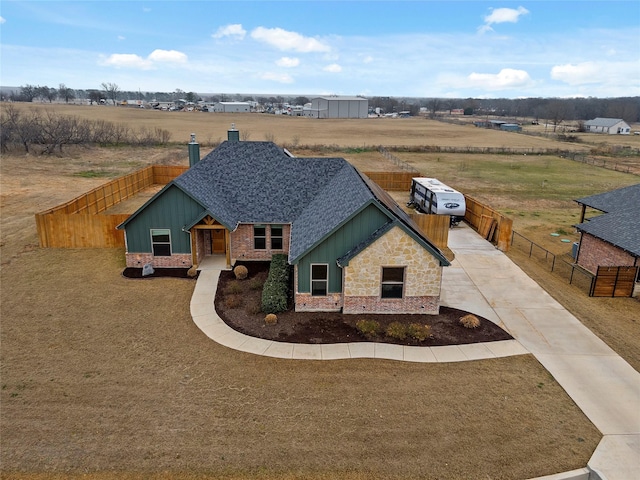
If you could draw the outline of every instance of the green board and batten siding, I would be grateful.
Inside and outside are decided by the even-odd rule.
[[[202,205],[194,200],[175,185],[171,184],[152,202],[141,208],[135,217],[130,220],[126,226],[127,238],[127,249],[129,253],[151,253],[151,240],[150,233],[151,229],[171,229],[171,245],[172,253],[191,253],[191,241],[190,234],[182,230],[184,226],[191,222],[205,211]]]
[[[374,205],[370,205],[337,229],[312,250],[298,261],[298,291],[302,293],[310,293],[310,265],[316,263],[327,263],[327,259],[333,259],[328,262],[329,266],[328,293],[338,293],[342,291],[342,270],[336,263],[336,259],[342,256],[350,250],[364,241],[383,225],[389,221],[389,217]]]

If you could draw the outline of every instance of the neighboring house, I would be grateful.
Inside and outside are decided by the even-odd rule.
[[[117,228],[125,230],[127,267],[140,267],[148,263],[158,267],[186,267],[199,264],[206,255],[225,255],[229,267],[236,261],[269,261],[274,253],[287,254],[294,273],[294,302],[297,311],[342,311],[346,313],[438,313],[442,268],[450,264],[443,254],[422,234],[417,226],[386,192],[342,158],[297,158],[270,142],[239,142],[239,132],[231,130],[228,139],[198,162],[200,152],[190,169],[172,181]],[[192,138],[190,149],[198,146]]]
[[[311,106],[304,109],[304,115],[313,118],[368,118],[368,101],[366,98],[357,96],[327,96],[325,97],[319,97],[312,99]]]
[[[580,222],[576,227],[581,234],[580,242],[576,258],[576,263],[595,274],[599,266],[640,266],[640,184],[626,187],[576,200],[582,207],[582,213]],[[585,213],[587,207],[599,210],[602,214],[585,220]]]
[[[251,111],[251,105],[246,102],[218,102],[213,104],[213,109],[209,109],[209,111],[220,113],[247,113]]]
[[[617,134],[623,134],[627,135],[630,134],[630,127],[623,119],[605,118],[599,117],[588,121],[584,124],[586,132],[596,133]]]

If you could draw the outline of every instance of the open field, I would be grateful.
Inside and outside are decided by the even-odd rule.
[[[353,478],[521,479],[584,467],[601,436],[539,363],[531,356],[455,364],[422,365],[383,361],[299,362],[264,358],[229,350],[208,340],[191,321],[188,308],[194,281],[173,279],[130,280],[120,277],[125,262],[122,250],[39,250],[32,214],[66,201],[113,177],[149,163],[187,164],[186,146],[151,149],[119,148],[74,150],[69,158],[3,155],[1,170],[1,308],[0,339],[1,459],[4,478],[43,478],[55,473],[62,478],[238,478]],[[287,141],[298,135],[300,144],[323,143],[352,146],[352,137],[368,144],[401,145],[411,137],[402,137],[405,127],[382,143],[384,129],[369,138],[361,121],[343,121],[341,134],[331,122],[257,116],[250,139]],[[638,323],[623,331],[639,302],[631,299],[609,300],[592,309],[582,301],[584,321],[601,335],[630,348],[640,367]],[[493,200],[499,205],[517,201],[516,216],[543,222],[548,211],[558,216],[571,205],[571,213],[580,213],[570,198],[554,197],[542,202],[531,194],[521,206],[517,189],[497,188]],[[515,139],[526,136],[475,129],[450,131],[452,126],[418,119],[381,119],[381,125],[418,125],[422,136],[455,144],[474,132]],[[445,160],[442,154],[440,161],[419,157],[405,159],[430,170],[430,162],[449,164],[452,180],[478,186],[477,195],[485,195],[491,180],[477,164],[458,171],[461,160]],[[638,182],[635,176],[601,177],[590,167],[593,179],[575,192],[597,193],[602,186]],[[559,187],[563,169],[570,167],[553,159],[534,168],[550,181],[545,192]],[[145,114],[194,118],[196,123],[175,128],[186,141],[193,130],[204,144],[195,115],[218,115],[128,110]],[[375,152],[338,153],[366,170],[359,162],[384,170],[385,160]],[[512,168],[510,161],[487,159],[487,165],[515,174],[505,182],[513,185],[529,167]],[[232,120],[242,130],[243,119],[229,120],[225,114],[219,124],[206,126],[221,140]],[[472,140],[498,147],[495,137]],[[107,107],[74,107],[94,111],[121,110]],[[292,129],[294,125],[313,125],[306,133]],[[525,181],[533,193],[539,177]],[[530,273],[544,285],[544,271]]]

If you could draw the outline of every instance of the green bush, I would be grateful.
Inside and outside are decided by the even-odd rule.
[[[415,339],[419,341],[424,341],[432,336],[431,331],[431,327],[428,325],[424,325],[416,323],[411,323],[408,327],[407,332],[408,336]]]
[[[408,329],[407,325],[399,322],[393,322],[387,326],[386,332],[386,336],[400,340],[404,340],[407,337]]]
[[[262,296],[262,311],[265,313],[278,313],[287,310],[288,304],[289,276],[289,267],[286,255],[282,254],[276,254],[272,256],[268,277],[263,287]]]
[[[361,319],[356,322],[356,329],[367,338],[373,338],[379,335],[381,331],[379,322],[373,320]]]

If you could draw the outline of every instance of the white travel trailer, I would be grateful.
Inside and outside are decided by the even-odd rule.
[[[442,183],[438,180],[434,178],[421,178],[413,178],[411,187],[409,205],[415,206],[418,210],[428,214],[433,214],[450,215],[452,225],[456,224],[464,218],[466,207],[464,195],[456,190]]]

